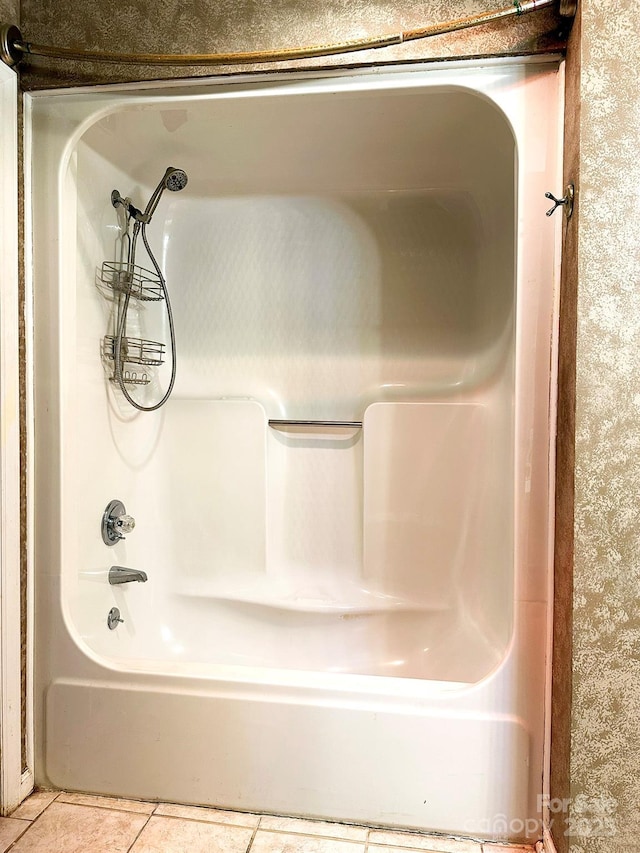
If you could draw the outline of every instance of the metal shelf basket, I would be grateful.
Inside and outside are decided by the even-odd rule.
[[[104,261],[102,265],[100,276],[100,281],[115,291],[121,293],[128,293],[136,299],[144,301],[158,301],[164,298],[163,290],[160,278],[156,272],[147,270],[137,265],[125,262]]]
[[[123,363],[131,363],[149,366],[158,366],[164,363],[164,359],[166,348],[164,343],[136,338],[122,337],[120,358]],[[107,335],[103,338],[102,347],[102,354],[103,358],[114,361],[116,340],[114,336]]]
[[[122,370],[122,379],[124,384],[133,385],[146,385],[150,383],[151,379],[147,373],[137,373],[136,371],[126,370]],[[115,375],[114,375],[109,378],[111,382],[118,383],[118,381]]]

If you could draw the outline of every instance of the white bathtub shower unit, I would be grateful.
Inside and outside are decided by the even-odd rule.
[[[536,795],[541,792],[549,547],[550,371],[556,262],[553,224],[545,217],[544,191],[558,186],[558,69],[552,62],[494,62],[372,72],[250,77],[30,95],[28,99],[33,197],[36,401],[37,775],[39,783],[93,792],[513,839],[535,836]],[[113,320],[114,296],[98,279],[101,263],[119,257],[122,219],[109,201],[114,187],[141,209],[169,164],[189,173],[185,190],[163,196],[148,233],[165,272],[176,321],[178,376],[170,401],[156,413],[135,413],[111,382],[99,347]],[[105,506],[117,497],[137,520],[135,530],[112,548],[103,543],[99,526]],[[168,326],[158,303],[135,303],[129,318],[137,336],[167,341]],[[169,378],[167,363],[131,392],[147,405],[158,399]],[[111,586],[106,578],[112,564],[146,571],[148,582]],[[116,605],[125,621],[109,631],[106,614]]]

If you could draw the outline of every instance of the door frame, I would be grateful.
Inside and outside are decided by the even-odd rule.
[[[16,72],[0,62],[0,175],[2,182],[2,203],[0,207],[0,516],[0,815],[9,814],[33,788],[33,775],[30,769],[23,771],[22,758],[21,616],[20,447],[19,311],[18,280],[18,80]]]

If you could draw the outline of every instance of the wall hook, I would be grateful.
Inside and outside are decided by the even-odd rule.
[[[573,211],[575,191],[573,184],[569,184],[566,189],[565,196],[559,199],[554,196],[551,192],[546,192],[544,196],[554,202],[554,206],[547,211],[545,215],[550,216],[555,212],[558,207],[563,206],[567,220],[571,218]]]

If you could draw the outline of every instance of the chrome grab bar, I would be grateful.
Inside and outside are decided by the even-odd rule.
[[[361,429],[363,425],[361,421],[304,420],[286,419],[268,419],[269,426],[277,428],[286,426],[307,427],[322,427],[352,429]]]

